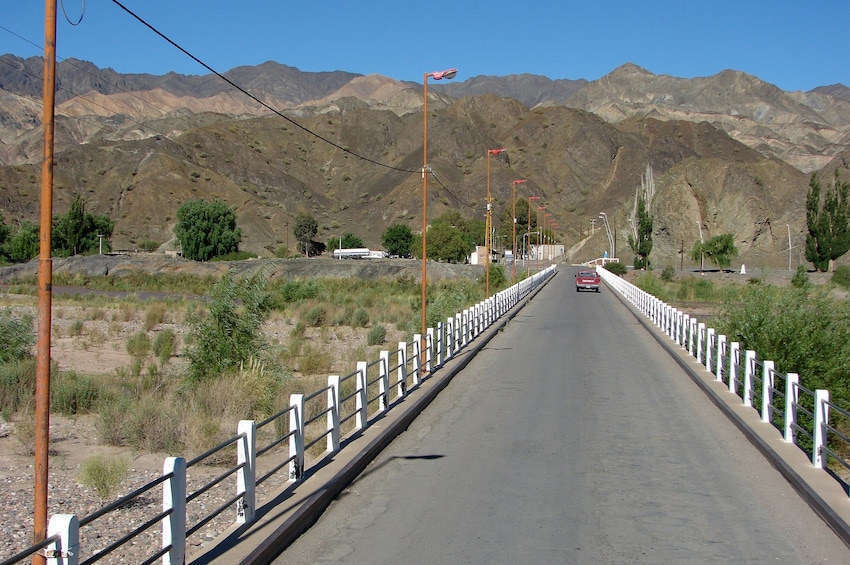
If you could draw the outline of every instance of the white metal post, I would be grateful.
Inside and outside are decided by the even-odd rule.
[[[774,361],[763,361],[762,388],[762,397],[761,402],[762,406],[761,415],[761,421],[765,423],[770,422],[771,416],[771,408],[773,396],[773,389],[775,380],[774,369]]]
[[[422,377],[422,355],[421,348],[422,338],[421,334],[414,334],[413,339],[413,386],[417,386],[420,382]]]
[[[703,364],[703,335],[706,324],[701,322],[697,325],[697,330],[696,355],[696,359],[699,364]]]
[[[163,466],[163,476],[169,476],[163,484],[162,501],[162,507],[163,513],[169,513],[161,519],[162,549],[169,549],[162,557],[162,565],[183,565],[185,561],[186,545],[186,532],[187,528],[186,519],[186,460],[181,457],[167,457]]]
[[[46,565],[78,565],[80,549],[79,534],[79,521],[76,515],[70,514],[56,514],[49,519],[47,527],[47,538],[59,535],[59,540],[44,548],[47,556]]]
[[[368,425],[368,402],[367,379],[367,362],[359,360],[356,364],[356,411],[355,426],[357,430],[362,430]]]
[[[245,435],[237,443],[237,463],[240,467],[237,473],[237,495],[242,496],[237,503],[237,523],[251,523],[254,519],[255,508],[256,460],[256,450],[255,445],[256,425],[254,420],[241,420],[237,427],[237,435]],[[302,439],[302,455],[303,453],[303,437]]]
[[[729,392],[737,395],[737,389],[738,367],[740,360],[740,342],[734,341],[730,344],[729,365],[729,383],[728,381]]]
[[[705,362],[706,368],[709,373],[713,373],[712,366],[712,357],[714,342],[715,329],[713,328],[707,328],[706,333]]]
[[[328,408],[327,419],[327,431],[328,431],[326,447],[327,451],[332,452],[339,451],[341,434],[340,425],[340,375],[332,375],[328,377],[327,404]]]
[[[744,406],[750,407],[752,406],[753,380],[753,375],[755,370],[756,354],[755,350],[747,350],[745,353],[743,392],[743,400]]]
[[[304,423],[303,410],[304,404],[303,400],[304,394],[290,394],[289,429],[290,434],[289,441],[289,456],[291,459],[289,465],[289,476],[290,480],[299,480],[303,477],[304,465],[304,442],[303,427]]]
[[[813,433],[814,437],[812,460],[815,468],[824,469],[824,459],[821,448],[825,447],[827,440],[827,433],[826,426],[829,420],[829,407],[828,403],[830,395],[828,390],[818,389],[815,392],[815,400],[814,409],[815,417]]]
[[[389,405],[388,391],[389,389],[389,377],[388,373],[389,361],[389,352],[384,350],[379,352],[379,380],[378,378],[379,386],[378,396],[379,402],[378,414],[386,411]]]
[[[723,381],[724,354],[726,350],[727,335],[722,334],[717,337],[716,364],[716,379],[719,383]]]
[[[783,436],[785,443],[793,443],[796,435],[794,427],[797,422],[797,408],[799,400],[799,375],[795,373],[788,373],[786,377],[785,406],[784,431]]]
[[[402,341],[398,342],[397,359],[397,363],[398,367],[397,372],[398,387],[397,392],[399,398],[406,396],[407,386],[407,343]]]
[[[426,372],[430,373],[435,370],[434,361],[434,340],[435,332],[433,327],[427,328],[426,345],[425,368]]]

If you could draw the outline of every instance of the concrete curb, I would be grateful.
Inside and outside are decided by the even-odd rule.
[[[448,362],[433,375],[424,380],[417,389],[424,393],[413,400],[409,407],[386,418],[387,426],[363,448],[352,456],[344,466],[321,488],[308,498],[275,529],[276,530],[240,561],[241,565],[269,564],[292,543],[312,526],[338,495],[360,475],[367,467],[395,438],[406,430],[414,420],[468,364],[517,314],[541,290],[551,281],[551,276],[479,336],[477,340]]]
[[[705,376],[710,374],[689,353],[676,344],[633,305],[618,292],[612,289],[612,293],[620,300],[656,341],[677,363],[711,400],[789,483],[814,512],[819,515],[844,543],[850,548],[850,523],[846,513],[837,512],[834,506],[828,503],[825,497],[834,498],[835,488],[830,488],[828,493],[802,476],[802,472],[813,470],[822,475],[839,490],[843,491],[839,484],[823,470],[815,470],[810,461],[808,469],[801,468],[784,457],[771,444],[771,440],[751,425],[749,420],[733,406],[729,404],[711,384],[716,381],[707,381]],[[791,450],[791,454],[803,454],[795,445]],[[766,424],[761,424],[777,433],[776,429]],[[843,493],[843,503],[847,505],[847,496]],[[782,447],[792,446],[783,442]]]

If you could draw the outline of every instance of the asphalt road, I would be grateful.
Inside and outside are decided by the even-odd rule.
[[[601,293],[575,293],[572,269],[564,269],[488,346],[325,513],[316,525],[283,553],[274,563],[460,564],[575,563],[601,564],[662,563],[848,563],[850,552],[657,344],[626,308],[604,287]]]

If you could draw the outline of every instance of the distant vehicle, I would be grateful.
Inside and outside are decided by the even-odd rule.
[[[601,280],[599,275],[595,271],[581,270],[576,275],[576,291],[579,292],[583,290],[593,290],[598,293],[600,290]]]
[[[333,252],[333,259],[341,259],[345,258],[352,259],[371,258],[371,251],[367,248],[345,248],[341,249],[335,249]]]

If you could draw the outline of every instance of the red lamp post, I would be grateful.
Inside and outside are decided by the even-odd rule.
[[[512,230],[513,234],[512,235],[513,239],[512,250],[513,257],[512,258],[512,283],[516,285],[516,263],[517,257],[516,226],[517,222],[516,211],[516,185],[518,184],[527,183],[526,179],[512,181],[512,200],[513,208],[512,219],[513,223]]]
[[[419,352],[424,352],[426,329],[426,307],[427,269],[426,265],[427,259],[427,180],[430,170],[427,159],[428,83],[429,76],[435,80],[450,79],[454,78],[458,72],[455,67],[444,71],[425,73],[423,80],[424,93],[423,124],[423,157],[422,178],[423,182],[422,205],[422,231],[421,235],[422,243],[421,274],[421,337],[423,346]]]
[[[485,262],[485,288],[486,298],[490,298],[490,292],[489,288],[490,276],[491,251],[492,245],[492,201],[490,187],[490,155],[497,155],[507,150],[503,148],[489,149],[487,152],[487,183],[485,233],[485,251],[486,255]]]

